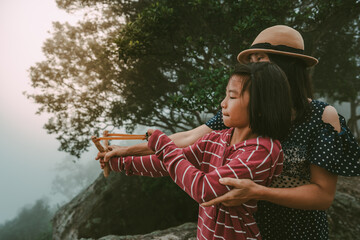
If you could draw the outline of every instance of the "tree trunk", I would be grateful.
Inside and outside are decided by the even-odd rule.
[[[358,104],[356,100],[350,100],[350,117],[348,121],[348,124],[349,128],[354,135],[357,140],[359,141],[360,134],[359,129],[357,122],[360,117],[360,116],[357,115],[356,110],[358,106]]]

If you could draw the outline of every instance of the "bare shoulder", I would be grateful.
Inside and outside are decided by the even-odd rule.
[[[334,107],[329,105],[325,107],[322,117],[323,122],[328,123],[333,126],[336,131],[339,132],[340,132],[341,126],[340,128],[340,123],[337,111]]]

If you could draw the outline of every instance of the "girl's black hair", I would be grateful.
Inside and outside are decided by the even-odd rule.
[[[239,75],[243,77],[243,86],[241,94],[248,90],[250,94],[249,107],[250,129],[251,127],[252,132],[262,136],[265,136],[281,140],[287,136],[291,123],[291,115],[292,103],[290,95],[290,88],[285,74],[276,64],[268,62],[261,62],[245,65],[238,65],[230,76]]]
[[[294,122],[298,122],[303,120],[306,114],[310,109],[309,99],[313,99],[313,90],[312,86],[311,81],[307,67],[304,62],[300,59],[283,55],[275,54],[267,54],[271,62],[275,63],[283,70],[287,77],[290,87],[293,106],[296,113],[295,117]]]

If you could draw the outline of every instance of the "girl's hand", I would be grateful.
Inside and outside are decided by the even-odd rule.
[[[104,163],[109,161],[111,157],[119,156],[123,156],[124,154],[125,147],[113,145],[112,145],[108,147],[109,152],[98,152],[97,156],[95,159],[95,160],[99,160],[101,168],[102,169],[104,169],[105,165],[106,164]]]
[[[250,200],[259,198],[261,190],[264,187],[253,182],[252,180],[248,179],[223,178],[218,181],[224,185],[232,186],[235,188],[223,195],[200,205],[206,207],[207,207],[221,203],[222,204],[229,207],[238,206]]]
[[[101,169],[104,169],[105,167],[105,162],[103,158],[102,157],[99,161]],[[110,173],[111,172],[111,168],[109,168]]]

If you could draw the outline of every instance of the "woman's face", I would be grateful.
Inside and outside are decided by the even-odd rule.
[[[254,53],[250,55],[249,60],[251,62],[270,62],[270,60],[267,54],[265,53],[260,52],[258,53]]]
[[[233,75],[229,80],[226,90],[226,96],[221,103],[224,124],[228,127],[236,127],[240,128],[249,127],[249,113],[248,109],[249,99],[249,92],[245,90],[241,96],[243,84],[244,77],[237,75]]]

